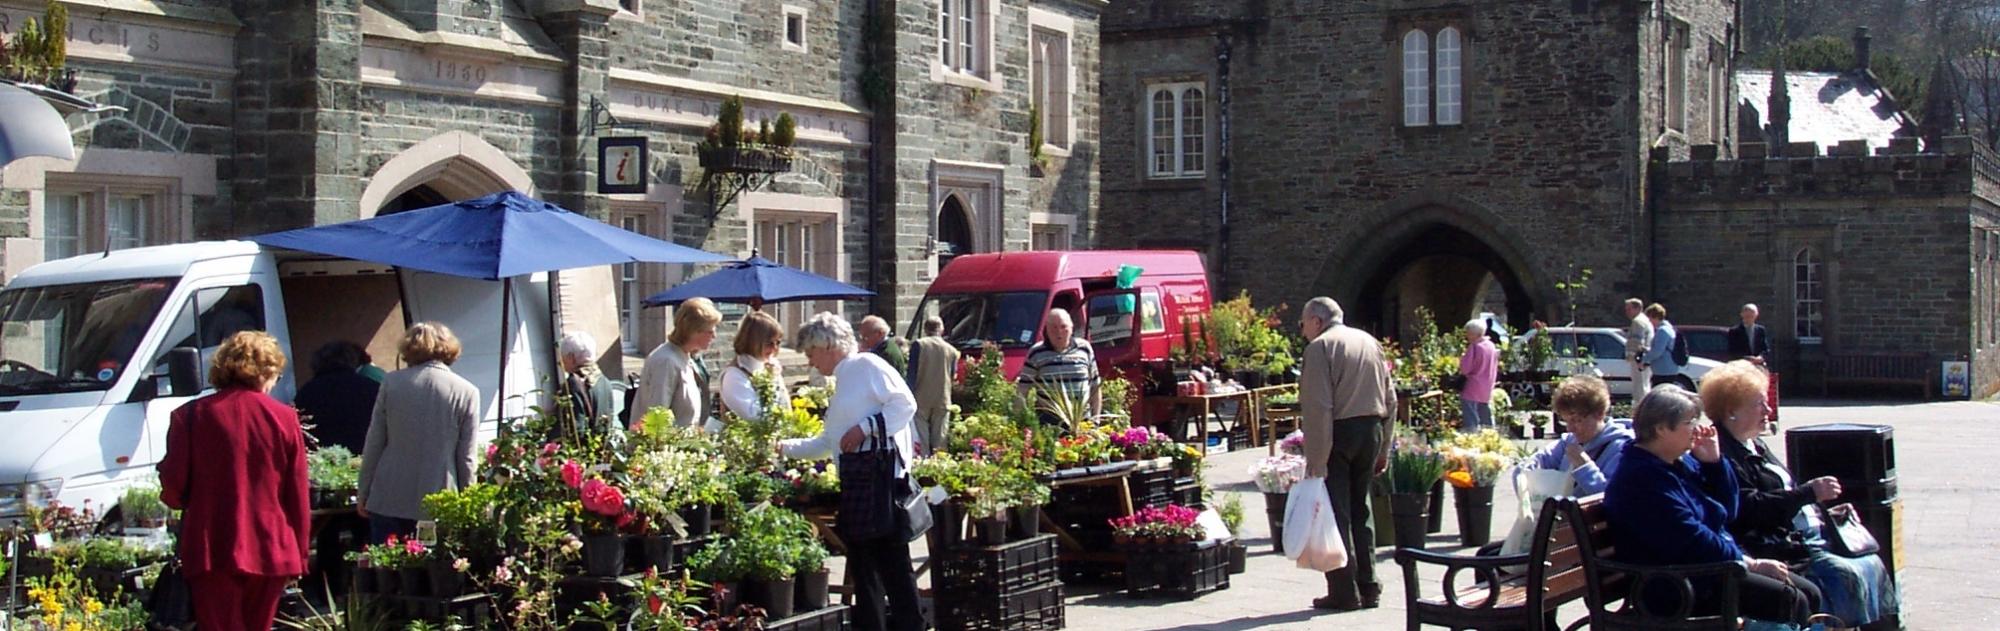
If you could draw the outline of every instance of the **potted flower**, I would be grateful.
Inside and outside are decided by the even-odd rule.
[[[335,508],[351,506],[359,484],[359,462],[357,457],[344,447],[337,445],[328,445],[315,450],[307,458],[308,477],[311,489],[311,500],[313,508]]]
[[[793,564],[795,582],[794,607],[796,612],[812,612],[825,607],[828,602],[830,578],[830,573],[825,564],[829,554],[826,548],[815,538],[794,541],[794,546],[788,555]]]
[[[1051,488],[1037,481],[1029,472],[1020,470],[1009,470],[1004,473],[1003,483],[1012,506],[1008,510],[1011,540],[1025,540],[1039,535],[1042,507],[1048,503],[1052,494]]]
[[[1446,474],[1446,480],[1454,487],[1454,498],[1462,544],[1469,547],[1485,545],[1490,539],[1493,489],[1500,476],[1518,460],[1519,448],[1489,428],[1476,434],[1465,434],[1454,437],[1449,459],[1451,471]]]
[[[736,561],[744,571],[741,584],[742,602],[764,608],[770,618],[785,618],[791,615],[794,607],[796,554],[800,543],[813,540],[815,533],[811,524],[795,512],[775,506],[767,506],[743,512],[732,524],[733,530],[726,553],[737,557]]]
[[[1282,453],[1262,459],[1252,466],[1251,473],[1258,489],[1264,495],[1266,512],[1274,548],[1278,553],[1283,554],[1283,528],[1285,507],[1291,487],[1305,478],[1306,462],[1303,456],[1290,453]]]
[[[686,560],[687,572],[696,579],[709,585],[716,600],[714,604],[716,611],[733,611],[738,601],[737,588],[747,575],[747,570],[741,563],[738,555],[733,553],[734,539],[723,538],[699,548]]]
[[[1165,506],[1144,508],[1131,515],[1109,520],[1115,539],[1128,546],[1141,547],[1157,546],[1166,547],[1179,547],[1205,538],[1205,530],[1198,522],[1200,512],[1188,507],[1170,504]]]
[[[566,484],[572,485],[579,495],[584,564],[586,575],[600,577],[614,577],[624,573],[625,547],[621,530],[637,518],[631,510],[630,502],[622,490],[598,477],[582,478],[582,465],[572,460],[562,465],[562,475]]]
[[[1397,438],[1390,456],[1388,476],[1396,546],[1423,549],[1432,488],[1440,482],[1445,472],[1445,458],[1433,446],[1415,437],[1403,436]]]
[[[493,484],[475,483],[460,489],[443,491],[426,496],[423,500],[424,511],[435,522],[438,533],[438,544],[432,549],[427,568],[433,595],[442,598],[454,598],[464,593],[467,572],[476,566],[485,571],[497,564],[500,542],[497,505],[502,490]]]
[[[1229,573],[1240,574],[1247,570],[1247,547],[1241,543],[1241,529],[1245,519],[1244,508],[1241,495],[1236,493],[1227,493],[1217,506],[1217,510],[1224,524],[1232,536],[1229,554]]]
[[[155,529],[164,528],[171,511],[160,498],[160,489],[157,483],[135,485],[127,489],[122,496],[118,506],[118,510],[127,529]]]

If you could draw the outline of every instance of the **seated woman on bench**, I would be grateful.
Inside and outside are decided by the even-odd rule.
[[[1768,373],[1746,361],[1737,360],[1707,374],[1700,388],[1700,399],[1707,418],[1722,430],[1721,451],[1735,472],[1738,486],[1738,511],[1727,527],[1740,546],[1752,555],[1779,560],[1810,578],[1824,594],[1823,610],[1851,628],[1871,624],[1898,610],[1898,594],[1879,555],[1851,558],[1831,552],[1821,533],[1822,515],[1819,504],[1841,496],[1840,482],[1830,476],[1797,482],[1761,437],[1769,414],[1766,398]]]
[[[1737,483],[1729,463],[1723,459],[1715,428],[1699,422],[1696,397],[1677,385],[1665,384],[1653,388],[1636,406],[1633,422],[1638,439],[1625,447],[1622,463],[1605,492],[1604,503],[1616,543],[1616,560],[1635,565],[1655,566],[1743,561],[1750,571],[1740,584],[1739,601],[1742,614],[1755,620],[1804,625],[1819,607],[1820,591],[1812,582],[1792,573],[1783,562],[1748,556],[1725,528],[1737,511]],[[1677,610],[1678,595],[1662,588],[1643,595],[1648,610],[1658,613]],[[1701,596],[1702,584],[1696,583],[1695,614],[1711,613],[1717,598]]]
[[[1535,468],[1568,472],[1573,480],[1573,495],[1580,497],[1603,492],[1622,460],[1624,447],[1635,438],[1629,420],[1611,420],[1606,418],[1610,404],[1608,388],[1599,377],[1585,375],[1567,377],[1557,388],[1552,397],[1552,407],[1570,431],[1532,457]]]

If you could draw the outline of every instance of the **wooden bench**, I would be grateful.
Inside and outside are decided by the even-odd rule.
[[[1443,554],[1413,549],[1398,549],[1394,557],[1404,571],[1408,629],[1416,631],[1426,624],[1469,630],[1575,631],[1586,627],[1595,630],[1655,630],[1738,629],[1722,622],[1737,620],[1736,584],[1745,572],[1741,563],[1639,567],[1608,561],[1614,550],[1600,494],[1584,498],[1555,497],[1542,505],[1529,553],[1487,557]],[[1664,615],[1649,611],[1639,599],[1625,599],[1635,585],[1631,577],[1638,577],[1637,585],[1678,585],[1692,593],[1692,581],[1720,577],[1726,595],[1717,614],[1697,617],[1687,606]],[[1420,592],[1417,570],[1423,563],[1446,567],[1439,597],[1425,598]],[[1588,615],[1562,628],[1554,617],[1558,607],[1580,600],[1586,603]],[[1455,584],[1459,574],[1472,571],[1474,583],[1462,588]]]
[[[1580,501],[1573,498],[1552,498],[1546,505],[1565,516],[1563,520],[1573,525],[1583,573],[1590,628],[1595,631],[1738,631],[1742,625],[1739,615],[1740,584],[1748,572],[1745,564],[1735,561],[1667,566],[1637,566],[1608,560],[1615,553],[1608,521],[1602,503],[1595,497]],[[1653,612],[1643,598],[1634,596],[1657,586],[1671,589],[1677,594],[1675,611]],[[1697,600],[1696,582],[1703,582],[1702,599],[1716,598],[1713,611],[1698,613],[1693,609]]]
[[[1833,383],[1865,385],[1894,385],[1915,386],[1923,391],[1925,398],[1930,398],[1935,380],[1933,370],[1937,364],[1924,354],[1830,354],[1825,361],[1820,394],[1826,396]]]

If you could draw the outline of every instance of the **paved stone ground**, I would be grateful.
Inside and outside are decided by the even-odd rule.
[[[2000,596],[1989,584],[2000,575],[2000,477],[1980,466],[2000,442],[2000,404],[1963,402],[1914,405],[1883,405],[1852,402],[1811,402],[1787,399],[1784,411],[1785,427],[1840,422],[1891,424],[1896,428],[1899,488],[1904,505],[1905,593],[1908,629],[1985,629],[2000,626]],[[1133,600],[1105,587],[1070,585],[1067,614],[1068,628],[1095,631],[1121,630],[1368,629],[1404,629],[1402,573],[1382,547],[1378,568],[1385,587],[1383,606],[1377,610],[1339,614],[1313,612],[1309,599],[1324,592],[1321,575],[1293,567],[1289,561],[1271,552],[1261,499],[1245,470],[1265,453],[1256,449],[1213,457],[1209,480],[1219,491],[1243,493],[1246,511],[1245,539],[1253,545],[1248,572],[1232,578],[1232,588],[1189,601]],[[1504,488],[1495,499],[1495,537],[1503,534],[1515,515],[1515,501]],[[1454,517],[1446,515],[1444,533],[1431,537],[1431,548],[1458,551]],[[1580,603],[1559,613],[1565,625],[1583,613]],[[1439,576],[1429,573],[1420,577],[1421,585],[1434,591]]]

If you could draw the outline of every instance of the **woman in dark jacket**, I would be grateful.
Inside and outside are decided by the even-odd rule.
[[[1626,445],[1622,462],[1604,493],[1604,506],[1618,544],[1617,560],[1638,565],[1656,566],[1742,561],[1749,571],[1740,584],[1739,599],[1742,615],[1753,619],[1786,624],[1805,624],[1817,608],[1821,593],[1813,583],[1791,572],[1782,562],[1748,555],[1725,528],[1737,511],[1736,481],[1729,463],[1721,457],[1716,430],[1697,421],[1700,411],[1693,395],[1674,384],[1655,386],[1635,408],[1633,421],[1638,440]],[[1649,591],[1648,601],[1654,611],[1673,611],[1677,599]],[[1717,599],[1696,595],[1697,612]]]
[[[1723,429],[1722,452],[1737,473],[1739,509],[1728,530],[1749,554],[1783,561],[1812,580],[1824,594],[1822,611],[1838,618],[1842,624],[1856,627],[1872,623],[1899,610],[1899,595],[1879,555],[1851,558],[1829,552],[1821,532],[1822,515],[1818,504],[1838,498],[1843,490],[1837,480],[1827,476],[1797,483],[1761,437],[1770,414],[1766,399],[1769,375],[1748,361],[1738,359],[1706,375],[1699,391],[1707,418]]]
[[[596,366],[597,352],[594,339],[585,332],[568,332],[560,340],[560,361],[566,376],[564,390],[568,398],[574,426],[581,432],[587,434],[604,434],[616,428],[612,386]]]
[[[170,507],[183,510],[178,549],[183,572],[190,582],[197,624],[203,629],[228,630],[271,629],[285,584],[305,573],[310,523],[309,486],[303,436],[295,410],[267,396],[287,362],[274,337],[257,330],[234,333],[215,353],[209,376],[218,393],[183,405],[171,414],[166,454],[157,467],[162,487],[162,500]]]
[[[339,445],[358,455],[364,450],[366,434],[381,384],[359,372],[359,367],[367,363],[367,352],[355,343],[340,340],[325,344],[313,356],[313,378],[301,388],[295,398],[295,404],[313,426],[312,435],[321,447]]]

